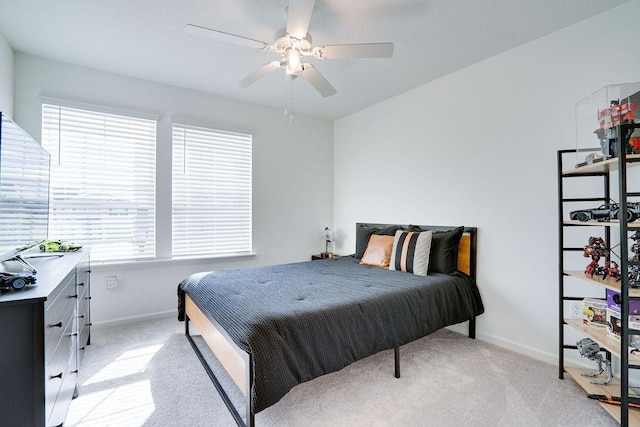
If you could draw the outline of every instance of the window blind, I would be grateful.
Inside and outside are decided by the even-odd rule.
[[[252,249],[252,135],[184,125],[173,124],[172,231],[172,253],[174,257],[229,255],[250,253]]]
[[[101,261],[146,259],[155,257],[155,191],[156,121],[48,104],[43,104],[42,115],[42,143],[51,155],[51,176],[49,230],[49,238],[71,240],[91,247],[93,260]]]

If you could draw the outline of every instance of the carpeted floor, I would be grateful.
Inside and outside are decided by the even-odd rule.
[[[385,351],[360,361],[342,370],[294,387],[279,403],[255,415],[257,426],[509,426],[613,426],[617,424],[600,406],[586,398],[584,392],[570,379],[558,380],[556,367],[447,330],[443,330],[400,348],[402,378],[396,379],[393,374],[393,352]],[[94,330],[81,370],[79,397],[72,402],[66,425],[83,426],[233,426],[234,422],[183,334],[183,324],[173,319],[162,319]],[[223,383],[240,408],[244,408],[240,393],[225,376]],[[213,360],[214,373],[221,372]]]

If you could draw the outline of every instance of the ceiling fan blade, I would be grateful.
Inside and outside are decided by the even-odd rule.
[[[312,64],[305,63],[302,70],[301,75],[324,97],[328,97],[333,95],[337,93],[337,91]]]
[[[287,32],[290,36],[300,39],[305,38],[309,25],[315,2],[315,0],[290,0],[288,11]]]
[[[261,78],[270,72],[275,70],[281,67],[280,61],[276,60],[268,63],[258,69],[254,72],[243,79],[239,83],[241,87],[245,88],[254,83]]]
[[[390,42],[385,43],[372,43],[354,44],[334,45],[318,47],[314,49],[314,55],[319,58],[327,59],[350,58],[390,58],[393,54],[394,48],[394,44]]]
[[[239,45],[252,48],[263,49],[269,45],[261,41],[237,35],[190,24],[185,26],[185,31],[189,34],[197,36],[206,37],[217,41]]]

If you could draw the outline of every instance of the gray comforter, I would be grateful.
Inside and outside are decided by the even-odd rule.
[[[427,335],[445,326],[463,322],[484,312],[477,286],[471,278],[461,273],[452,275],[436,274],[420,277],[412,274],[359,265],[353,257],[235,270],[224,270],[203,274],[193,274],[178,286],[180,320],[184,320],[184,292],[188,294],[201,309],[208,312],[226,331],[238,346],[253,356],[254,380],[252,391],[254,413],[275,404],[295,385],[337,370],[374,353],[402,345]]]

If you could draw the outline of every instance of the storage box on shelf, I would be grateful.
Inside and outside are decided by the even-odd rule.
[[[583,308],[582,313],[583,323],[588,326],[606,328],[607,303],[605,299],[585,298],[583,301]]]
[[[616,311],[621,312],[621,299],[622,297],[619,291],[617,292],[608,288],[606,292],[607,298],[607,307],[611,309]],[[631,300],[629,303],[629,316],[640,316],[640,300]]]
[[[640,188],[630,188],[627,172],[640,164],[640,125],[636,117],[637,107],[640,102],[640,83],[607,86],[576,105],[577,131],[576,149],[558,150],[559,265],[559,377],[564,378],[565,371],[589,393],[615,395],[621,398],[621,406],[601,404],[623,426],[640,425],[640,410],[629,408],[629,368],[640,368],[640,355],[629,350],[629,337],[634,342],[638,337],[630,326],[629,314],[640,302],[640,290],[630,287],[630,268],[640,265],[639,261],[629,260],[628,234],[640,230],[640,221],[636,221]],[[566,325],[591,339],[619,361],[618,379],[605,386],[596,386],[580,375],[583,370],[565,367],[565,351],[577,348],[573,343],[565,343],[565,329]],[[571,246],[565,243],[565,232],[576,227],[587,227],[591,236],[600,234],[609,249],[615,235],[620,244],[617,248],[619,268],[605,268],[604,261],[614,261],[613,255],[607,249],[601,259],[593,256],[591,267],[595,264],[598,268],[595,275],[566,268],[570,253],[582,252],[584,248]],[[586,296],[593,296],[593,285],[600,286],[603,300],[617,292],[619,311],[609,309],[608,317],[620,325],[615,328],[620,338],[607,335],[607,329],[591,326],[578,319],[570,319],[565,316],[565,302],[579,300]],[[584,176],[592,197],[571,197],[565,191],[565,180],[577,178],[579,186],[566,186],[574,191],[581,185]],[[569,277],[579,279],[578,283],[585,283],[583,296],[566,294],[565,279]],[[602,190],[595,190],[594,180],[602,180]],[[594,209],[584,209],[585,205]],[[614,277],[619,270],[619,277]]]

